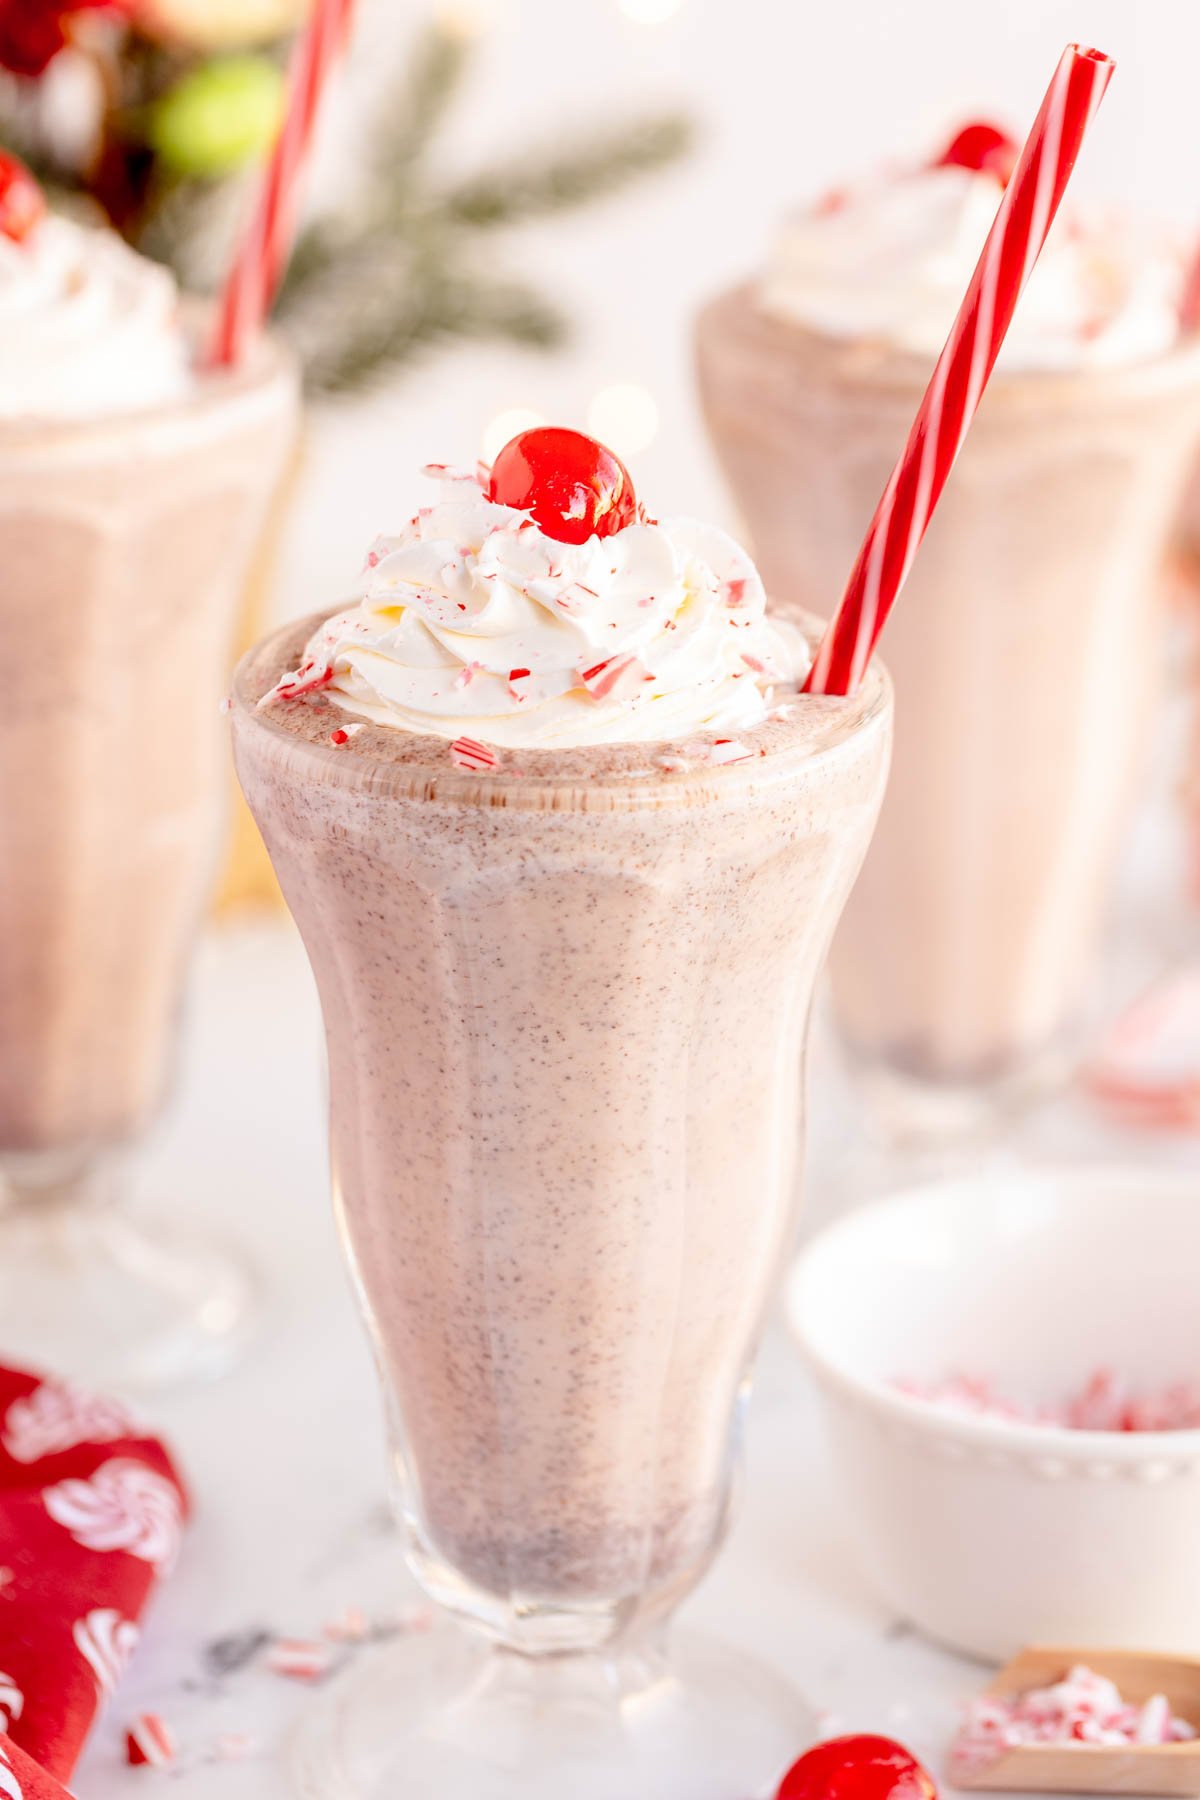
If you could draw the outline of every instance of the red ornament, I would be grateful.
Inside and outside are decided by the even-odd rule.
[[[23,243],[41,222],[46,210],[44,197],[40,186],[25,165],[16,157],[0,150],[0,234],[17,243]]]
[[[29,78],[39,77],[67,43],[66,22],[71,15],[85,11],[127,11],[128,0],[0,0],[0,66],[15,74]]]
[[[1016,163],[1019,147],[1003,130],[987,122],[977,121],[966,126],[950,141],[933,166],[954,166],[992,175],[1006,187]]]
[[[846,1735],[820,1743],[804,1754],[784,1777],[776,1800],[937,1800],[936,1784],[920,1763],[903,1746],[888,1737],[869,1735]]]
[[[637,500],[629,473],[616,455],[592,438],[570,429],[543,427],[520,433],[501,450],[491,470],[486,496],[493,502],[527,512],[546,535],[564,543],[581,544],[593,536],[609,537],[633,523],[637,514]]]

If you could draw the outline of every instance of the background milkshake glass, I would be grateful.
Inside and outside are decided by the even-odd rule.
[[[154,1120],[167,1088],[187,961],[209,890],[219,843],[225,765],[219,710],[243,579],[296,422],[297,388],[291,364],[268,346],[241,372],[196,373],[170,278],[109,236],[50,219],[29,244],[0,243],[0,658],[10,674],[0,715],[0,1326],[5,1350],[49,1367],[125,1383],[174,1377],[227,1356],[249,1298],[243,1273],[207,1247],[143,1235],[114,1204],[121,1161]]]
[[[793,1229],[804,1044],[814,980],[872,828],[886,774],[891,698],[877,671],[851,701],[797,700],[778,718],[736,666],[779,653],[752,569],[721,535],[681,524],[642,526],[570,551],[477,496],[449,501],[384,545],[363,606],[312,638],[307,681],[333,667],[336,699],[259,700],[297,663],[315,620],[271,638],[239,670],[233,718],[238,771],[313,962],[327,1027],[337,1211],[387,1396],[411,1566],[429,1594],[480,1631],[377,1660],[318,1720],[307,1748],[307,1790],[353,1795],[575,1796],[575,1800],[737,1800],[776,1779],[802,1741],[805,1713],[773,1677],[736,1657],[691,1647],[665,1661],[661,1628],[715,1555],[728,1515],[749,1371]],[[613,617],[640,635],[646,692],[591,694],[567,672]],[[450,751],[449,734],[473,719],[498,763],[473,770],[470,742]],[[579,578],[591,593],[593,618],[552,616]],[[660,713],[675,741],[644,741]],[[601,564],[621,560],[615,600]],[[660,605],[640,614],[649,581]]]
[[[1173,515],[1200,427],[1200,341],[1179,337],[1172,305],[1181,270],[1160,245],[1061,230],[1043,255],[888,639],[899,698],[894,769],[878,832],[830,958],[838,1028],[884,1124],[902,1136],[985,1126],[1065,1070],[1078,1041],[1119,851],[1159,707],[1165,637],[1163,565]],[[988,171],[939,166],[838,198],[794,223],[766,280],[721,296],[698,321],[698,368],[706,420],[776,604],[828,610],[882,488],[1001,191]]]

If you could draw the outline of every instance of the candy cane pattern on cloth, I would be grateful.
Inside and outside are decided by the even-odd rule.
[[[94,1610],[75,1622],[72,1631],[73,1640],[80,1654],[92,1670],[101,1698],[108,1698],[114,1693],[139,1639],[139,1628],[131,1621],[123,1618],[115,1608],[103,1608]]]
[[[20,1718],[24,1705],[24,1694],[11,1676],[0,1672],[0,1733],[8,1733],[12,1723]]]
[[[1022,293],[1050,229],[1086,133],[1111,77],[1113,61],[1097,51],[1070,44],[1062,57],[1003,197],[994,223],[903,450],[870,525],[839,606],[821,644],[806,683],[806,692],[847,695],[857,688],[888,615],[905,582],[944,487],[959,454]]]
[[[24,1793],[9,1760],[3,1745],[0,1745],[0,1795],[6,1800],[24,1800]]]
[[[82,1444],[110,1442],[139,1435],[138,1425],[126,1408],[68,1383],[47,1380],[31,1392],[12,1401],[5,1414],[0,1442],[11,1459],[26,1466]]]
[[[138,1461],[116,1458],[101,1465],[89,1479],[68,1479],[46,1490],[42,1497],[47,1514],[65,1529],[82,1548],[98,1552],[124,1552],[163,1570],[171,1568],[177,1556],[182,1534],[182,1510],[178,1491],[171,1481]]]

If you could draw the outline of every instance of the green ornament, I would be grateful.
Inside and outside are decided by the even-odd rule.
[[[181,177],[219,179],[266,155],[275,139],[283,113],[285,82],[280,68],[266,57],[243,55],[210,60],[182,77],[174,87],[153,104],[148,117],[147,142],[170,171]]]

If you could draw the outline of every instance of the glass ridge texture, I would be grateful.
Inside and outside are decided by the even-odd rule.
[[[1126,366],[1065,372],[997,370],[887,631],[884,648],[897,691],[896,748],[887,802],[830,960],[833,1013],[854,1068],[890,1135],[940,1138],[989,1129],[1060,1079],[1080,1047],[1117,867],[1164,698],[1169,594],[1163,571],[1178,501],[1200,434],[1200,341],[1188,336],[1169,354]],[[929,363],[877,341],[836,340],[763,311],[756,288],[744,284],[708,304],[696,324],[697,373],[706,422],[774,604],[782,611],[827,604],[843,583],[929,376]]]
[[[0,1304],[9,1349],[26,1362],[104,1386],[153,1386],[226,1365],[247,1319],[251,1284],[219,1250],[173,1239],[170,1221],[145,1232],[123,1212],[123,1163],[157,1116],[169,1088],[188,964],[215,873],[228,788],[219,702],[227,681],[244,581],[298,422],[298,375],[290,359],[268,341],[240,371],[201,374],[182,400],[110,418],[0,421],[0,662],[17,671],[0,710],[0,1256]]]
[[[792,743],[760,759],[684,777],[629,773],[625,746],[591,752],[593,780],[457,772],[440,741],[410,764],[326,743],[336,713],[256,708],[311,620],[268,641],[238,672],[233,721],[238,771],[315,969],[328,1040],[334,1185],[339,1222],[386,1392],[410,1562],[429,1594],[506,1646],[529,1651],[590,1650],[630,1639],[670,1613],[708,1567],[726,1527],[750,1367],[793,1233],[803,1132],[803,1055],[814,982],[870,834],[886,774],[891,703],[881,675],[862,700],[802,702]]]

